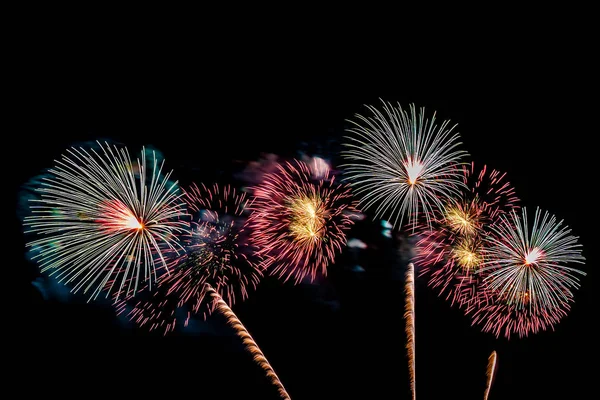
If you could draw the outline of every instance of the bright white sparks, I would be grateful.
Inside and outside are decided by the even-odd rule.
[[[415,185],[418,179],[421,175],[425,166],[420,162],[412,159],[409,156],[407,160],[403,163],[408,179],[408,183],[411,185]]]
[[[542,255],[542,253],[539,249],[535,248],[526,254],[525,259],[525,265],[528,265],[535,264]]]
[[[187,213],[176,182],[169,182],[171,173],[163,174],[163,166],[152,151],[152,160],[147,162],[144,148],[140,158],[133,162],[126,148],[119,148],[98,142],[99,148],[70,148],[48,173],[37,190],[41,198],[33,201],[31,207],[32,215],[25,218],[24,223],[27,232],[36,234],[37,238],[27,244],[42,271],[48,271],[61,282],[72,285],[72,292],[82,290],[93,298],[106,289],[108,295],[114,289],[127,295],[135,293],[143,283],[151,284],[157,279],[157,270],[169,270],[169,256],[184,250],[176,234],[188,232],[189,224],[185,217]]]
[[[436,210],[443,210],[448,198],[460,194],[460,189],[465,186],[461,176],[460,161],[467,153],[460,149],[459,134],[452,132],[455,127],[449,127],[449,120],[438,126],[435,120],[435,112],[430,120],[425,118],[425,113],[422,107],[417,114],[414,104],[410,106],[410,114],[399,106],[395,107],[383,101],[383,112],[371,106],[366,106],[373,115],[368,117],[357,115],[357,121],[351,121],[355,126],[347,131],[350,133],[342,155],[349,163],[342,165],[346,172],[347,179],[354,188],[364,208],[374,208],[375,217],[390,220],[394,226],[402,225],[404,217],[408,218],[407,222],[411,224],[417,220],[420,215],[424,215],[429,226],[431,211]]]
[[[570,234],[571,230],[562,225],[563,221],[557,222],[555,217],[536,208],[532,226],[528,223],[527,210],[523,207],[521,216],[515,212],[502,216],[499,224],[492,226],[492,235],[488,238],[489,244],[486,251],[486,260],[480,272],[486,273],[485,279],[491,290],[498,291],[501,297],[518,309],[529,307],[538,310],[563,308],[572,298],[571,289],[580,287],[576,274],[585,275],[585,272],[568,266],[568,264],[575,263],[583,264],[585,259],[581,254],[581,245],[577,243],[578,238]]]

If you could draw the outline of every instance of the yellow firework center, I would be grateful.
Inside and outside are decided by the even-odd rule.
[[[462,267],[466,269],[475,269],[482,263],[483,259],[480,253],[478,246],[471,240],[467,239],[463,239],[453,248],[452,252],[453,256],[458,264]]]
[[[323,230],[325,223],[325,212],[323,202],[317,197],[302,197],[292,201],[291,207],[292,219],[289,228],[296,240],[303,241],[320,239],[323,234]]]
[[[464,210],[458,207],[452,207],[447,210],[445,218],[447,223],[451,229],[455,232],[466,234],[472,234],[476,232],[478,223],[479,222],[476,213],[475,213],[468,209]]]

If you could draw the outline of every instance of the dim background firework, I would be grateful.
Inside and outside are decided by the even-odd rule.
[[[184,239],[185,253],[176,258],[175,267],[170,275],[166,276],[160,281],[158,289],[148,290],[143,300],[138,296],[117,303],[117,311],[138,324],[151,330],[158,329],[165,334],[177,328],[179,319],[180,327],[186,327],[190,319],[199,313],[205,315],[212,311],[212,300],[206,297],[207,285],[211,286],[229,306],[233,306],[237,298],[243,300],[256,288],[262,276],[261,264],[262,258],[248,241],[247,207],[249,202],[246,193],[240,192],[231,186],[215,184],[209,186],[192,183],[184,192],[184,200],[191,214],[192,224],[189,235]]]
[[[159,148],[184,188],[191,182],[231,183],[229,172],[267,152],[297,158],[297,143],[331,138],[340,143],[354,114],[382,98],[405,105],[413,103],[458,124],[464,148],[478,167],[485,164],[506,172],[523,205],[537,205],[564,219],[584,244],[587,269],[570,311],[554,328],[520,340],[498,338],[470,325],[471,320],[426,286],[427,280],[416,278],[418,399],[439,399],[454,395],[466,400],[481,399],[485,388],[485,363],[492,349],[497,350],[500,363],[489,398],[493,400],[553,399],[557,393],[583,400],[595,391],[595,371],[581,361],[592,355],[596,345],[595,314],[596,273],[597,197],[593,196],[598,146],[594,143],[597,113],[587,96],[596,75],[592,36],[594,24],[581,24],[555,35],[517,14],[508,19],[525,28],[499,37],[478,31],[474,40],[429,30],[430,23],[413,30],[414,44],[406,46],[396,36],[394,46],[379,54],[356,40],[351,51],[342,51],[337,41],[322,37],[329,50],[321,54],[312,47],[289,46],[286,40],[266,50],[264,39],[238,29],[226,46],[218,45],[205,23],[191,36],[184,22],[175,30],[136,29],[124,13],[95,25],[89,17],[50,18],[30,12],[20,31],[19,56],[7,56],[24,74],[15,78],[19,93],[8,104],[23,109],[4,142],[4,177],[18,189],[21,184],[52,164],[55,157],[74,142],[109,137],[137,151],[144,145]],[[7,353],[6,361],[22,380],[16,391],[38,397],[82,395],[72,385],[133,398],[151,398],[162,392],[176,397],[275,400],[280,398],[229,329],[210,331],[211,323],[189,324],[186,336],[157,334],[116,320],[112,309],[98,302],[60,301],[58,294],[45,296],[31,283],[41,275],[37,266],[24,257],[25,245],[21,222],[8,209],[9,237],[19,243],[3,247],[8,253],[4,271],[17,273],[20,279],[3,279],[11,288],[8,306],[18,311],[24,322],[6,319],[10,332],[20,339],[5,344],[20,351]],[[398,265],[397,236],[384,237],[382,225],[368,209],[366,218],[355,223],[348,237],[365,243],[360,247],[346,248],[328,268],[328,276],[312,285],[284,285],[274,277],[265,276],[254,293],[232,307],[267,356],[294,400],[410,398],[402,315],[404,304],[401,278],[405,265]],[[318,154],[337,167],[344,162],[335,153]],[[466,53],[459,51],[470,43],[478,47]],[[152,24],[160,20],[134,18]],[[227,33],[235,22],[223,27]]]
[[[461,307],[477,308],[481,303],[486,303],[487,291],[477,289],[484,277],[476,272],[484,267],[485,239],[492,231],[492,226],[499,221],[500,216],[519,207],[519,200],[505,173],[484,166],[476,168],[473,162],[462,169],[462,177],[465,188],[460,195],[450,200],[443,211],[435,213],[431,219],[432,224],[420,223],[414,232],[416,240],[414,261],[419,271],[419,276],[426,276],[429,286],[452,304]]]

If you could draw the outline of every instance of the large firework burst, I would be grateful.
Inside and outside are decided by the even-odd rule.
[[[127,149],[98,142],[98,148],[71,147],[48,173],[37,189],[41,198],[32,200],[31,215],[24,218],[25,231],[40,236],[27,244],[42,271],[50,271],[59,281],[73,285],[72,291],[91,292],[90,298],[94,298],[105,289],[108,295],[115,288],[117,295],[132,295],[144,284],[152,284],[161,272],[168,273],[172,261],[166,254],[184,252],[177,235],[187,232],[189,224],[185,220],[186,210],[176,183],[169,181],[171,172],[163,174],[163,165],[153,151],[148,161],[145,149],[136,161],[132,160]]]
[[[491,227],[504,214],[518,208],[518,201],[513,188],[506,179],[506,175],[495,170],[489,170],[485,165],[478,169],[472,163],[462,168],[462,180],[466,189],[459,195],[449,200],[443,211],[437,213],[431,218],[432,224],[419,224],[415,232],[418,238],[415,248],[414,262],[420,269],[420,276],[429,275],[428,285],[454,304],[463,306],[470,302],[484,300],[486,293],[477,289],[482,277],[474,273],[484,266],[485,237],[491,232]]]
[[[585,275],[584,271],[568,266],[572,264],[583,264],[585,260],[577,237],[570,234],[571,230],[554,216],[537,208],[531,225],[528,219],[527,210],[523,207],[521,215],[514,211],[501,217],[501,222],[492,226],[492,234],[486,238],[484,266],[478,271],[484,278],[485,285],[480,289],[492,295],[492,301],[487,305],[476,310],[467,310],[473,314],[473,323],[483,324],[483,330],[492,332],[497,336],[503,333],[508,339],[512,333],[518,333],[520,337],[551,327],[567,314],[573,299],[573,290],[579,287],[579,275]]]
[[[163,329],[165,334],[175,328],[179,316],[183,316],[185,325],[191,315],[199,312],[203,304],[210,306],[210,302],[205,303],[206,285],[210,285],[229,305],[233,305],[237,297],[246,298],[249,290],[255,288],[263,274],[259,266],[262,259],[247,239],[248,227],[245,213],[248,203],[247,194],[235,190],[231,186],[215,184],[211,187],[193,184],[185,192],[184,198],[192,215],[191,235],[185,239],[186,253],[177,259],[177,266],[170,275],[161,279],[159,286],[146,300],[134,300],[135,305],[128,313],[129,318],[141,325],[147,325],[150,330]],[[127,311],[127,302],[123,302],[118,305],[119,312]]]
[[[358,212],[348,186],[338,182],[329,169],[313,168],[305,162],[295,160],[279,164],[276,171],[266,174],[261,182],[253,187],[254,201],[251,207],[252,213],[249,219],[252,229],[251,242],[266,259],[265,266],[270,266],[272,273],[288,279],[294,276],[296,283],[308,276],[314,281],[317,272],[326,273],[326,268],[346,243],[346,232],[353,223],[352,216]],[[320,172],[315,177],[315,170]]]
[[[444,121],[440,126],[436,125],[435,113],[430,120],[425,118],[425,111],[422,107],[417,114],[414,104],[410,106],[410,114],[399,105],[395,107],[390,103],[383,102],[383,113],[372,106],[366,106],[373,115],[368,117],[357,115],[358,121],[351,121],[355,126],[348,130],[351,134],[342,155],[349,163],[341,166],[346,170],[349,182],[355,189],[356,194],[361,196],[361,204],[366,210],[375,206],[375,217],[388,219],[395,226],[401,225],[405,216],[412,225],[422,214],[428,221],[433,210],[443,209],[445,200],[459,193],[462,184],[460,171],[457,167],[466,152],[459,149],[459,133],[453,133],[454,127],[449,127],[449,121]]]

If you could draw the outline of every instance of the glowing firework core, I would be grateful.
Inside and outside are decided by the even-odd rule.
[[[112,231],[133,230],[141,230],[145,228],[145,226],[129,207],[120,201],[112,201],[102,205],[101,217],[96,220],[106,228]]]
[[[313,240],[323,237],[323,229],[325,226],[325,215],[326,211],[321,200],[318,196],[311,197],[303,196],[292,201],[291,207],[293,214],[292,221],[289,226],[290,231],[294,234],[295,238],[300,241]]]
[[[463,209],[462,207],[452,207],[447,210],[445,218],[447,223],[451,229],[455,232],[465,234],[472,234],[476,231],[478,223],[478,218],[476,214],[473,209],[467,208]]]
[[[453,248],[452,251],[454,257],[459,265],[466,269],[473,269],[477,267],[481,264],[483,260],[480,254],[478,247],[472,240],[464,239]]]
[[[423,163],[417,161],[413,161],[412,157],[408,157],[407,161],[403,163],[408,177],[408,182],[412,187],[416,184],[418,179],[421,175],[423,171],[424,167]]]
[[[123,221],[126,228],[133,229],[143,229],[144,225],[134,216],[130,215]]]
[[[543,254],[540,249],[536,248],[533,248],[525,257],[525,265],[528,265],[535,264]]]

